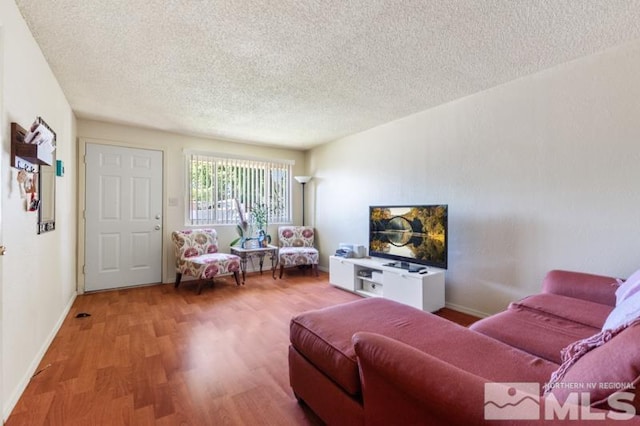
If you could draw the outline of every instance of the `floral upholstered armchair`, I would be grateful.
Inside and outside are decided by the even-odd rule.
[[[240,285],[239,277],[240,259],[237,255],[218,253],[217,236],[215,229],[198,229],[196,230],[185,230],[172,232],[172,240],[174,244],[176,260],[176,276],[175,287],[178,287],[183,275],[191,276],[200,279],[197,291],[200,295],[205,280],[213,280],[216,275],[234,274],[236,285]]]
[[[318,277],[318,270],[319,252],[314,246],[314,239],[315,235],[314,228],[303,226],[280,226],[278,229],[279,247],[278,256],[280,267],[280,278],[282,278],[283,272],[285,267],[293,266],[310,265]]]

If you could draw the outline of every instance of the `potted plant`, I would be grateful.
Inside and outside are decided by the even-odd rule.
[[[257,237],[259,241],[261,247],[266,247],[271,241],[271,236],[267,233],[268,219],[268,211],[264,204],[256,204],[251,210],[252,221],[254,222],[258,233]]]

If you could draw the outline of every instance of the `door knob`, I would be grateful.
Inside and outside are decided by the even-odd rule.
[[[159,220],[161,218],[160,214],[157,214],[155,217],[155,219]]]
[[[159,225],[155,225],[154,229],[156,230],[160,230],[161,228],[161,226]]]
[[[6,251],[6,247],[4,246],[0,246],[0,256],[1,256],[5,255]]]

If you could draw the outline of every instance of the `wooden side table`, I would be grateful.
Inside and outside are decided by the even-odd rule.
[[[259,257],[260,273],[262,275],[263,264],[265,256],[269,253],[272,264],[272,276],[275,280],[275,273],[278,261],[278,247],[273,245],[268,245],[267,247],[245,248],[238,246],[232,246],[230,249],[231,253],[240,257],[240,264],[242,275],[242,283],[244,284],[245,280],[247,261],[250,257]]]

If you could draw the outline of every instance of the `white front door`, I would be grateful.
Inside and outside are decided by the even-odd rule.
[[[162,152],[158,151],[97,144],[86,144],[85,241],[85,291],[92,291],[161,282],[162,268],[162,175]]]

